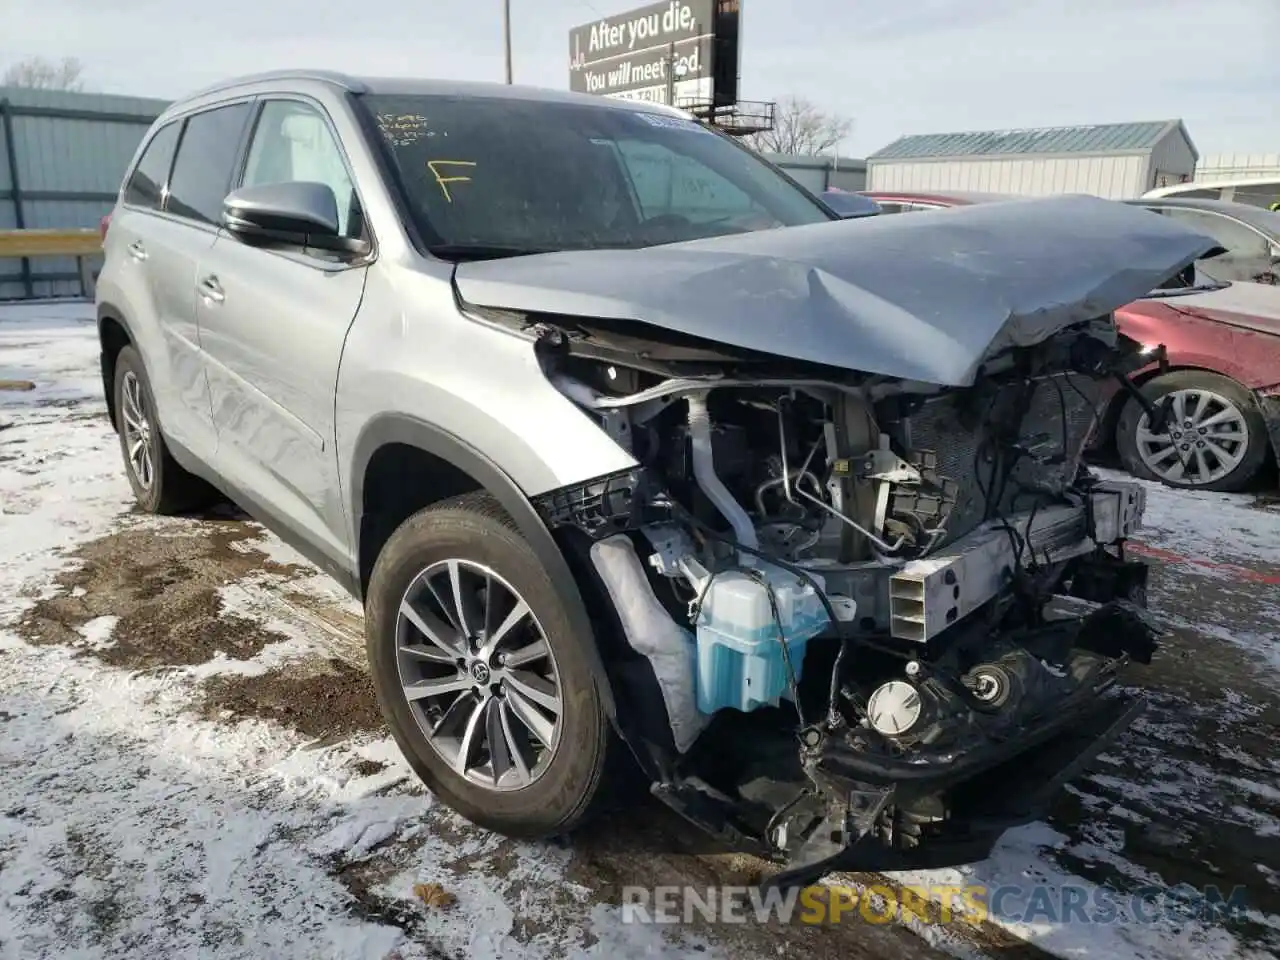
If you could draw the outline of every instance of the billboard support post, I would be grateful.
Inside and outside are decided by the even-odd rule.
[[[667,76],[666,95],[666,102],[668,106],[675,106],[675,74],[676,58],[674,41],[668,45],[668,53],[665,71]]]
[[[509,85],[513,83],[511,32],[510,11],[510,0],[503,0],[503,37],[505,64],[505,83]]]

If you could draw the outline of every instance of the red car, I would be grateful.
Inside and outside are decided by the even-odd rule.
[[[1275,280],[1280,258],[1280,215],[1253,207],[1222,202],[1134,200],[1158,213],[1183,218],[1220,241],[1227,252],[1197,264],[1198,287],[1159,291],[1116,312],[1120,331],[1151,348],[1165,345],[1168,365],[1153,363],[1132,377],[1145,396],[1168,412],[1168,429],[1154,434],[1143,406],[1118,388],[1107,397],[1093,442],[1096,449],[1112,445],[1125,467],[1135,475],[1177,487],[1222,491],[1240,490],[1250,485],[1270,459],[1280,455],[1280,289]],[[1020,198],[1001,194],[862,191],[888,213],[927,210]]]

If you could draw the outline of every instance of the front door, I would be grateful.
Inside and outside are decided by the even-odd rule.
[[[336,561],[347,556],[345,513],[340,495],[335,448],[334,405],[338,367],[345,339],[363,296],[367,267],[321,251],[268,250],[243,243],[224,231],[201,263],[196,277],[197,313],[218,439],[217,469],[234,489],[252,492],[257,504]],[[242,186],[293,181],[325,182],[335,192],[343,233],[359,238],[365,231],[349,170],[329,121],[318,106],[304,100],[270,99],[262,103],[246,158]]]

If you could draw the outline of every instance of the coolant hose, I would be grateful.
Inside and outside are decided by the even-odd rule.
[[[712,443],[712,426],[707,404],[706,392],[688,395],[688,420],[694,477],[702,491],[730,524],[736,541],[745,547],[755,549],[759,546],[755,528],[746,512],[724,485],[715,471]],[[756,558],[744,553],[740,557],[742,564],[754,566]]]

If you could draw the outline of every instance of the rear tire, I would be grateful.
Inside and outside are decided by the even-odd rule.
[[[115,360],[114,401],[116,425],[128,479],[139,507],[147,513],[161,515],[179,514],[206,504],[216,495],[210,486],[183,468],[173,459],[159,427],[154,396],[143,362],[134,346],[124,346]]]
[[[1128,399],[1117,422],[1116,440],[1117,452],[1125,468],[1139,478],[1158,481],[1175,488],[1227,492],[1242,491],[1255,479],[1268,457],[1269,441],[1265,421],[1256,399],[1246,388],[1224,376],[1200,370],[1182,370],[1151,378],[1141,386],[1142,394],[1156,404],[1173,394],[1175,405],[1166,434],[1151,435],[1147,414],[1135,399]]]
[[[411,516],[390,537],[374,565],[365,604],[367,651],[378,702],[395,739],[415,773],[449,806],[479,826],[511,836],[542,837],[568,832],[584,818],[600,790],[612,735],[588,653],[594,637],[577,633],[560,593],[533,551],[498,504],[485,494],[471,493],[433,505]],[[529,613],[512,621],[522,602]]]

